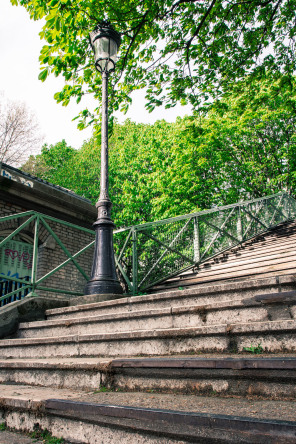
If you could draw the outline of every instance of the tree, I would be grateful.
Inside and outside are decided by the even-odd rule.
[[[287,76],[272,82],[268,80],[249,85],[248,79],[238,83],[219,100],[214,103],[210,111],[199,117],[180,118],[174,123],[159,121],[152,125],[134,123],[129,120],[120,125],[115,122],[110,140],[110,196],[113,203],[112,216],[117,226],[126,226],[156,220],[209,208],[215,205],[226,205],[245,199],[260,197],[284,190],[296,195],[296,81]],[[67,151],[65,145],[47,147],[38,158],[39,166],[42,158],[51,169],[43,174],[43,178],[70,189],[96,202],[99,196],[100,166],[100,138],[93,137],[78,150]]]
[[[22,164],[27,159],[29,155],[35,153],[39,150],[42,138],[41,138],[35,116],[28,109],[24,103],[1,100],[0,105],[0,160],[11,165],[18,166]]]
[[[30,156],[26,163],[22,166],[22,170],[28,173],[48,181],[56,185],[59,185],[71,189],[75,186],[75,175],[74,170],[77,170],[73,166],[74,159],[77,153],[75,149],[67,145],[66,141],[62,140],[54,145],[50,145],[44,144],[40,154],[36,156]]]
[[[56,100],[66,106],[73,97],[79,102],[84,94],[92,94],[100,102],[101,76],[95,73],[92,53],[88,41],[88,34],[98,22],[107,18],[123,36],[116,72],[112,76],[109,89],[111,111],[117,109],[126,110],[131,100],[130,93],[134,90],[146,88],[146,107],[151,110],[163,103],[167,108],[175,106],[176,102],[189,103],[194,110],[220,96],[230,85],[247,75],[250,80],[263,78],[267,73],[292,75],[295,70],[295,22],[296,0],[140,0],[23,0],[10,0],[14,4],[20,4],[27,9],[32,19],[46,21],[39,36],[46,42],[41,51],[40,60],[42,69],[39,77],[43,82],[50,73],[65,76],[65,87],[55,95]],[[96,122],[96,114],[86,109],[81,112],[79,127]]]
[[[232,203],[244,198],[250,198],[259,197],[285,190],[296,195],[296,79],[289,76],[283,76],[273,82],[268,79],[250,85],[247,79],[235,85],[220,101],[215,103],[204,122],[204,142],[209,151],[214,151],[220,158],[221,173],[224,178],[220,192],[222,202]]]

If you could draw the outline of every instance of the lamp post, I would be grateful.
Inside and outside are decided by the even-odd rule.
[[[116,274],[113,244],[113,232],[114,224],[111,218],[111,209],[112,205],[109,195],[108,160],[108,77],[110,72],[114,71],[115,67],[117,53],[121,40],[120,34],[113,29],[109,22],[104,21],[98,24],[94,31],[89,34],[91,46],[94,52],[95,62],[96,69],[102,74],[102,117],[101,140],[101,171],[100,194],[99,199],[96,205],[98,212],[98,216],[94,226],[96,230],[96,236],[95,247],[91,277],[85,288],[84,295],[91,295],[114,294],[122,294],[123,291]]]

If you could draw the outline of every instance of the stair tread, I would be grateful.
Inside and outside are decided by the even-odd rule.
[[[108,313],[92,315],[88,315],[79,317],[69,317],[38,321],[19,323],[19,330],[35,329],[55,327],[63,327],[68,328],[75,325],[94,323],[102,323],[125,320],[128,321],[143,317],[151,318],[157,316],[161,317],[166,316],[178,315],[186,313],[195,313],[200,310],[215,311],[219,310],[240,309],[255,307],[260,307],[264,304],[272,302],[275,298],[275,302],[282,300],[291,304],[296,304],[296,291],[284,292],[277,293],[268,293],[268,292],[251,297],[238,298],[219,301],[214,301],[210,303],[175,305],[165,308],[138,309],[126,311],[122,311],[115,313]]]
[[[19,346],[33,344],[50,343],[103,341],[116,340],[125,340],[134,339],[176,337],[180,336],[219,335],[227,335],[230,331],[233,333],[247,333],[260,332],[264,333],[269,332],[271,333],[284,330],[293,331],[296,327],[296,320],[292,319],[283,319],[285,320],[251,322],[243,323],[216,324],[193,327],[180,327],[149,330],[129,330],[121,332],[108,333],[75,334],[60,336],[49,336],[33,338],[27,338],[5,339],[0,342],[0,350],[2,347]]]
[[[276,243],[270,243],[269,245],[261,244],[256,245],[252,245],[248,247],[237,246],[237,247],[220,254],[218,254],[215,258],[211,259],[203,263],[211,263],[218,259],[222,262],[223,258],[225,262],[230,260],[234,262],[239,261],[242,257],[250,260],[262,257],[262,253],[266,254],[266,253],[270,254],[275,252],[279,253],[282,251],[289,253],[293,252],[295,250],[296,240],[292,242],[289,238],[286,242]]]
[[[295,222],[288,222],[277,227],[272,230],[244,243],[216,256],[216,260],[210,259],[202,264],[197,272],[193,272],[192,269],[181,273],[173,278],[169,278],[151,288],[149,291],[155,291],[177,287],[179,285],[197,285],[205,281],[226,280],[234,274],[238,277],[246,276],[251,274],[256,275],[263,275],[277,272],[289,274],[289,270],[295,267],[295,257],[293,254],[293,246],[295,242]],[[274,261],[276,265],[271,265]],[[226,254],[227,258],[223,260]]]
[[[291,362],[296,363],[296,353],[278,353],[274,354],[266,353],[261,353],[258,355],[251,353],[203,353],[196,355],[158,356],[153,356],[149,357],[145,356],[139,356],[135,357],[129,356],[117,358],[83,357],[74,357],[68,358],[64,357],[56,358],[26,358],[0,359],[0,368],[62,368],[66,369],[71,368],[75,369],[84,368],[89,368],[94,370],[106,367],[111,365],[114,367],[161,367],[166,366],[179,367],[184,369],[188,368],[185,364],[197,366],[199,363],[203,368],[206,363],[207,368],[215,367],[218,362],[219,368],[223,368],[223,363],[230,367],[228,364],[245,363],[250,364],[250,368],[255,368],[256,362],[260,364],[265,363],[274,364]]]
[[[80,305],[51,309],[46,311],[46,317],[63,314],[69,314],[77,312],[82,312],[81,316],[85,316],[84,312],[100,308],[129,305],[131,306],[138,302],[148,302],[184,296],[199,296],[212,293],[216,291],[222,292],[223,291],[231,291],[240,290],[243,288],[248,288],[260,286],[277,286],[278,284],[276,277],[272,276],[265,278],[261,278],[259,283],[257,278],[249,279],[245,279],[240,281],[226,282],[221,283],[215,282],[211,285],[207,283],[191,289],[190,288],[182,290],[176,289],[169,290],[169,288],[165,291],[161,293],[152,293],[148,295],[119,298],[119,299],[101,302],[96,302]],[[289,283],[294,284],[295,282],[293,275],[287,275],[283,278]]]
[[[174,289],[179,286],[186,285],[198,285],[204,283],[208,283],[208,284],[216,282],[221,284],[227,282],[228,279],[234,280],[239,278],[244,279],[251,275],[254,277],[270,277],[282,275],[291,275],[296,267],[295,261],[290,263],[286,263],[279,266],[275,265],[267,267],[262,267],[262,269],[258,267],[254,267],[253,269],[249,269],[238,271],[234,273],[222,273],[218,275],[218,273],[208,274],[210,275],[200,274],[202,275],[197,274],[181,279],[175,279],[174,281],[166,283],[163,282],[153,287],[153,291],[155,292],[160,289],[163,289],[169,291],[170,288]]]
[[[200,265],[199,273],[206,272],[210,270],[217,270],[230,268],[232,269],[254,265],[258,265],[263,266],[263,264],[261,263],[277,261],[279,264],[279,254],[273,252],[266,255],[254,258],[246,258],[242,257],[238,259],[234,259],[226,260],[222,262],[221,261],[216,263],[213,261],[204,263]],[[292,261],[296,259],[295,252],[295,247],[294,250],[288,252],[286,251],[281,253],[281,262],[285,260],[288,262]],[[185,271],[180,276],[186,275]]]
[[[244,399],[239,397],[219,398],[218,402],[216,396],[204,396],[137,392],[88,392],[54,388],[36,387],[24,385],[9,385],[1,384],[1,404],[11,407],[22,405],[34,406],[51,399],[90,403],[94,406],[128,406],[132,408],[142,409],[163,409],[167,411],[174,411],[198,413],[215,414],[221,415],[221,413],[235,416],[274,420],[296,421],[296,415],[295,402],[286,400],[278,400]]]

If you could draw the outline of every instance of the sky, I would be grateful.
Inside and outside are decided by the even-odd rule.
[[[44,143],[53,144],[65,139],[67,143],[75,148],[80,148],[84,140],[90,139],[92,132],[91,128],[81,131],[76,128],[77,121],[71,121],[75,116],[90,103],[90,107],[93,108],[94,98],[83,98],[79,105],[74,102],[66,107],[56,103],[53,97],[55,93],[61,90],[64,83],[62,77],[49,76],[44,83],[37,79],[40,71],[39,54],[43,44],[38,35],[42,25],[41,21],[33,22],[24,8],[20,6],[12,6],[9,0],[0,0],[0,93],[5,99],[25,102],[28,108],[35,113],[40,127],[41,133],[44,137]],[[157,120],[164,118],[170,122],[175,121],[176,117],[190,114],[190,108],[177,106],[169,110],[159,108],[149,114],[144,107],[144,92],[136,92],[132,97],[134,102],[126,115],[119,113],[115,115],[121,124],[127,117],[138,123],[153,123]]]

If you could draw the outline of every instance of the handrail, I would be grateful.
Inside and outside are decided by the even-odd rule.
[[[296,201],[284,192],[264,197],[193,213],[120,229],[114,231],[115,259],[128,291],[135,295],[143,292],[154,285],[189,269],[193,267],[198,268],[200,264],[262,233],[283,222],[296,217]]]
[[[64,294],[69,294],[77,296],[83,296],[82,292],[77,291],[64,288],[55,288],[51,286],[44,285],[44,281],[63,268],[70,264],[74,266],[87,282],[89,278],[87,274],[77,261],[78,257],[94,245],[95,231],[69,222],[68,222],[34,211],[26,211],[26,212],[0,217],[0,231],[3,224],[14,220],[18,220],[17,228],[13,227],[12,232],[0,240],[0,249],[4,247],[7,242],[11,241],[25,229],[30,225],[34,225],[33,233],[34,233],[32,266],[31,275],[24,278],[18,278],[14,276],[5,275],[1,269],[0,282],[1,291],[0,296],[0,307],[8,303],[22,298],[28,295],[35,296],[39,290],[48,292]],[[37,264],[38,260],[38,251],[39,235],[41,229],[51,235],[64,254],[67,258],[50,270],[40,275]],[[50,225],[52,222],[90,235],[94,239],[72,254],[61,239]],[[9,288],[9,293],[5,290]]]

